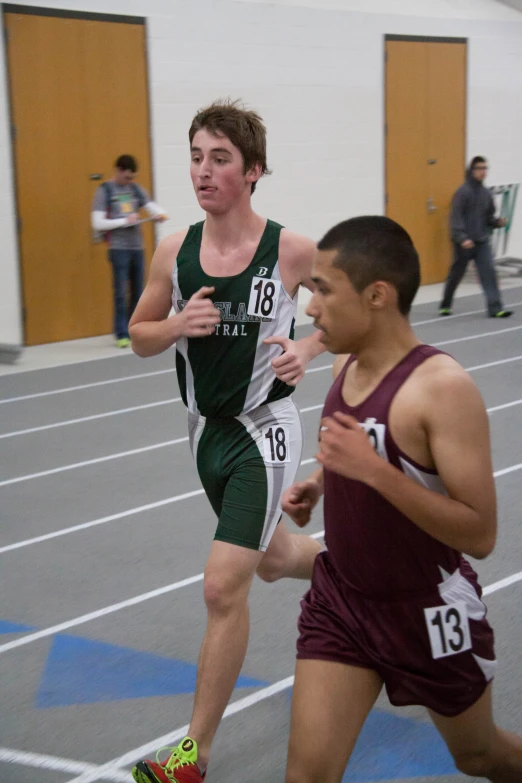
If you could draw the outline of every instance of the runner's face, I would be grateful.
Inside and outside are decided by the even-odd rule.
[[[226,212],[243,198],[250,195],[251,183],[259,178],[258,165],[248,173],[244,173],[244,165],[242,155],[239,149],[224,135],[216,136],[203,129],[195,134],[191,147],[191,163],[190,172],[193,185],[200,206],[206,211],[213,214],[222,214]]]
[[[114,180],[115,179],[116,184],[123,186],[128,185],[133,182],[137,174],[128,169],[124,170],[116,168]]]
[[[314,325],[324,333],[320,339],[329,351],[335,354],[342,353],[356,353],[371,325],[370,315],[365,304],[364,292],[360,294],[355,291],[347,275],[339,268],[332,265],[337,255],[337,250],[322,251],[318,250],[312,267],[312,277],[316,287],[305,313],[314,319]]]
[[[486,179],[488,171],[488,167],[487,163],[478,163],[472,168],[472,173],[475,179],[482,182]]]

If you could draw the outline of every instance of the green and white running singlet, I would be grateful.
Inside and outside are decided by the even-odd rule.
[[[191,226],[178,254],[173,276],[173,307],[179,313],[194,293],[204,286],[213,286],[215,291],[211,298],[215,306],[221,313],[221,319],[214,334],[198,338],[180,338],[176,344],[176,364],[181,393],[189,411],[216,418],[235,416],[253,409],[264,403],[283,398],[292,393],[294,388],[276,379],[270,363],[281,351],[280,347],[263,345],[263,340],[274,335],[292,337],[297,303],[297,295],[292,299],[282,286],[278,263],[279,241],[281,226],[269,220],[252,261],[242,273],[229,277],[211,277],[201,269],[200,256],[203,222]]]
[[[181,394],[189,412],[189,428],[191,447],[205,491],[219,520],[215,538],[249,548],[265,551],[281,515],[280,503],[283,492],[294,480],[301,459],[302,435],[299,413],[289,396],[295,389],[276,378],[270,362],[281,353],[281,347],[264,345],[263,340],[272,335],[293,337],[297,295],[292,298],[282,285],[278,261],[281,226],[269,220],[252,261],[244,271],[231,277],[212,277],[202,270],[200,258],[203,222],[191,226],[176,259],[173,275],[173,308],[179,313],[193,294],[203,286],[214,286],[212,301],[222,314],[214,334],[199,338],[180,338],[176,344],[176,364]]]

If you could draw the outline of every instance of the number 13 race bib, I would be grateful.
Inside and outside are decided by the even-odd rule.
[[[435,659],[452,655],[471,649],[472,645],[466,604],[463,600],[452,604],[424,609],[426,621],[433,657]]]
[[[271,319],[275,317],[281,286],[281,281],[257,277],[253,277],[247,313],[248,315]]]

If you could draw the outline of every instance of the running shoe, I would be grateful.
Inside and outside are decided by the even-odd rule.
[[[134,767],[132,774],[136,783],[201,783],[205,778],[205,773],[201,773],[197,763],[197,742],[187,737],[175,748],[162,748],[156,755],[156,761],[146,760],[141,761]],[[159,757],[163,750],[169,751],[170,755],[165,762],[160,762]]]
[[[491,313],[489,317],[496,318],[505,318],[510,317],[513,313],[513,311],[505,310],[500,310],[495,313]]]
[[[439,315],[442,316],[450,316],[452,311],[451,310],[450,308],[445,308],[441,307],[439,310]]]

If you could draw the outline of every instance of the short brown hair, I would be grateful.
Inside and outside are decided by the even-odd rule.
[[[198,111],[193,120],[189,132],[189,140],[191,145],[196,132],[203,129],[216,136],[223,135],[227,137],[233,145],[240,150],[243,160],[245,173],[257,164],[261,164],[261,176],[271,173],[267,165],[266,146],[266,128],[259,114],[253,110],[247,109],[240,100],[218,99],[209,106]],[[253,194],[257,183],[253,182],[251,190]]]

